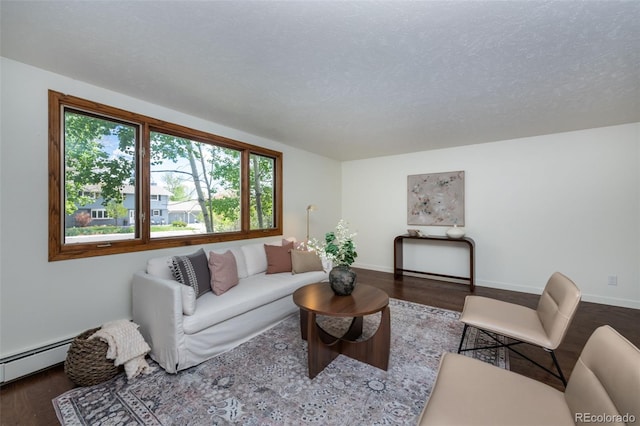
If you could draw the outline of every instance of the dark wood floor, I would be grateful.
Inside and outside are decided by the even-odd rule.
[[[0,390],[0,425],[48,425],[57,424],[57,420],[51,401],[55,396],[73,388],[73,383],[68,380],[61,365],[2,386]],[[563,343],[556,352],[561,367],[568,378],[587,339],[598,326],[608,324],[617,330],[634,344],[640,348],[640,310],[582,302],[566,337]],[[462,309],[465,297],[469,294],[468,286],[412,277],[404,277],[399,281],[394,280],[392,274],[358,269],[358,281],[375,286],[387,292],[391,297],[458,311]],[[563,388],[559,380],[514,354],[510,352],[510,362],[511,370],[543,382],[559,389]],[[475,294],[517,303],[535,308],[538,299],[536,295],[477,287]],[[537,348],[524,346],[522,352],[551,369],[552,363],[548,354]]]

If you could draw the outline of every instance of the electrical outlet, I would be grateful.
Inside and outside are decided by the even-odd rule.
[[[610,275],[612,276],[608,276],[608,282],[607,282],[609,286],[617,286],[617,276],[616,276]]]

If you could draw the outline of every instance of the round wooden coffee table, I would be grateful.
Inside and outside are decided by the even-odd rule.
[[[300,309],[300,322],[302,338],[308,341],[308,367],[309,377],[313,378],[338,356],[342,354],[384,370],[388,368],[390,344],[390,311],[388,306],[389,298],[385,292],[374,287],[364,284],[357,284],[352,294],[347,296],[335,295],[328,283],[316,283],[302,287],[294,292],[293,301]],[[335,336],[322,329],[316,322],[316,315],[322,315],[336,317],[353,317],[350,327],[342,336]],[[362,341],[355,340],[362,335],[363,317],[381,311],[381,320],[377,330],[369,339]]]

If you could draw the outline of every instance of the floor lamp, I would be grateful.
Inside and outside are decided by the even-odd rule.
[[[309,241],[310,231],[309,233],[310,212],[317,210],[317,206],[312,204],[311,204],[307,206],[306,210],[307,214],[306,221],[306,243],[310,242]]]

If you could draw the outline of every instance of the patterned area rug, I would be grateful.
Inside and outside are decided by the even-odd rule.
[[[228,425],[298,425],[302,424],[345,425],[415,424],[431,390],[442,352],[456,352],[463,327],[458,320],[459,313],[391,298],[391,350],[388,372],[340,355],[313,380],[308,379],[306,342],[300,339],[298,314],[292,315],[273,328],[229,352],[175,375],[167,374],[155,363],[153,372],[128,382],[124,373],[100,385],[72,390],[52,400],[59,419],[63,425]],[[465,353],[508,370],[507,351],[503,348]],[[325,329],[346,328],[348,324],[341,319],[325,318],[319,321]],[[379,322],[379,313],[365,318],[365,335],[373,333]],[[483,335],[470,330],[467,338],[482,345]]]

